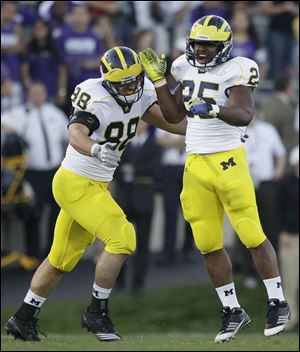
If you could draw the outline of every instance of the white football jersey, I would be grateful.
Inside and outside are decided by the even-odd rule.
[[[94,131],[90,138],[97,143],[104,144],[108,142],[116,144],[115,153],[121,155],[127,144],[135,135],[139,120],[150,106],[157,101],[155,90],[153,85],[146,77],[142,96],[138,101],[134,103],[129,111],[125,113],[122,108],[103,86],[101,77],[100,79],[89,79],[76,86],[72,98],[72,104],[75,109],[87,111],[96,116],[100,123],[99,128]],[[112,180],[115,169],[106,166],[95,157],[83,155],[77,151],[69,144],[62,166],[67,169],[82,176],[99,181],[108,182]]]
[[[254,61],[244,57],[237,57],[217,66],[206,73],[199,73],[197,68],[190,65],[184,53],[174,61],[171,68],[171,72],[177,82],[181,83],[183,90],[183,97],[185,105],[192,98],[203,97],[209,104],[215,104],[227,107],[228,103],[231,87],[240,85],[252,87],[256,87],[259,79],[259,72],[257,64]],[[204,154],[221,152],[238,148],[242,143],[241,138],[245,133],[246,128],[233,126],[217,118],[203,119],[192,115],[187,117],[188,122],[186,136],[186,149],[188,154]]]

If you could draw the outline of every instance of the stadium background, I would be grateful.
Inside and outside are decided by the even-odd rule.
[[[185,51],[185,37],[193,22],[198,18],[208,14],[220,15],[228,20],[232,27],[234,35],[234,48],[231,56],[245,56],[255,60],[259,64],[261,75],[259,87],[255,90],[256,118],[260,120],[268,120],[278,131],[285,149],[287,162],[281,179],[292,170],[288,161],[290,152],[299,142],[299,108],[298,91],[299,80],[298,51],[299,27],[298,2],[231,1],[103,1],[1,1],[1,113],[6,114],[27,100],[27,92],[33,81],[42,81],[47,88],[49,101],[63,111],[67,121],[70,110],[70,96],[75,85],[86,78],[99,77],[98,60],[104,51],[116,45],[126,45],[137,51],[150,47],[167,54],[169,64]],[[179,331],[182,325],[186,331],[212,332],[218,328],[217,312],[220,308],[215,292],[209,283],[201,256],[192,246],[186,256],[183,250],[185,239],[185,225],[180,210],[176,221],[178,225],[174,238],[176,251],[173,262],[161,263],[164,238],[164,208],[158,176],[158,184],[155,196],[149,248],[151,255],[150,265],[146,279],[145,291],[138,295],[133,295],[128,289],[116,290],[112,300],[112,311],[121,326],[126,332],[145,331]],[[10,309],[14,309],[22,300],[29,284],[33,271],[41,258],[30,256],[26,251],[23,219],[16,210],[21,202],[14,200],[6,202],[5,194],[7,190],[2,187],[1,226],[1,267],[2,275],[1,304],[4,309],[2,324]],[[58,325],[54,322],[61,303],[76,299],[67,309],[74,315],[74,305],[84,306],[84,301],[89,300],[93,274],[93,264],[102,246],[98,243],[89,249],[74,272],[65,277],[62,283],[49,299],[48,318],[42,314],[47,330],[57,332],[62,325],[67,332],[78,330],[76,325],[63,318]],[[232,257],[241,301],[245,303],[254,321],[250,330],[255,332],[262,328],[264,305],[256,310],[252,302],[258,300],[264,302],[266,298],[264,290],[252,268],[242,269],[248,266],[242,256],[238,254],[240,250],[230,225],[225,218],[224,229],[225,245]],[[289,116],[276,116],[282,120],[283,132],[268,107],[278,94],[277,87],[285,81],[290,82],[286,111]],[[54,44],[39,52],[34,48],[33,39],[43,27],[48,25]],[[47,206],[42,216],[40,235],[41,246],[39,254],[42,258],[48,246],[47,221],[50,212]],[[81,41],[81,35],[75,36],[76,28],[84,25],[90,40],[97,38],[97,45],[88,55],[86,50],[90,48],[88,42]],[[82,47],[82,52],[68,52],[65,45],[72,27],[75,43]],[[1,130],[2,165],[6,166],[5,161],[10,153],[8,145],[4,143],[7,132],[4,126]],[[193,304],[199,298],[201,317],[193,312]],[[161,315],[153,313],[151,299],[153,295],[158,303],[155,310],[162,311]],[[265,143],[261,143],[252,158],[263,155]],[[270,14],[285,2],[287,8],[275,15]],[[81,282],[75,293],[70,290],[72,282]],[[278,233],[275,229],[273,241],[279,251]],[[7,184],[1,169],[1,184]],[[257,170],[253,169],[254,176],[260,177]],[[12,170],[15,175],[18,170],[14,165]],[[82,19],[88,12],[87,23]],[[140,325],[141,320],[145,323],[143,331]],[[129,262],[129,277],[132,269]],[[275,157],[269,152],[268,158]]]

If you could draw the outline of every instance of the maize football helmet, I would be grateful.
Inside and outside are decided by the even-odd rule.
[[[232,31],[230,26],[224,18],[212,15],[202,17],[195,22],[192,27],[189,36],[187,36],[186,45],[186,57],[188,62],[193,66],[198,68],[202,72],[206,72],[229,59],[229,55],[232,48],[233,39],[232,38]],[[217,46],[217,53],[211,57],[209,56],[205,59],[205,63],[200,63],[198,60],[198,56],[194,49],[195,42],[205,42]]]
[[[143,93],[145,73],[139,58],[137,54],[132,49],[122,46],[115,47],[106,51],[100,60],[100,69],[103,79],[103,83],[105,87],[116,100],[127,105],[130,105],[139,100]]]

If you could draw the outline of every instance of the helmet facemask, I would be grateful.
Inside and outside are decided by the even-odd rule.
[[[105,81],[106,88],[113,97],[123,103],[130,105],[138,101],[142,97],[144,84],[144,75],[145,77],[144,70],[140,75],[136,77],[133,75],[126,77],[119,82],[115,82]],[[135,83],[135,88],[131,91],[128,89],[127,93],[124,88],[127,86],[129,88],[133,86]]]
[[[198,62],[198,54],[194,50],[194,45],[197,40],[187,37],[186,44],[186,57],[188,62],[193,66],[199,69],[203,73],[208,71],[212,69],[218,65],[225,62],[229,59],[229,55],[232,48],[232,38],[226,42],[208,41],[206,42],[213,44],[218,47],[218,52],[214,55],[208,55],[206,62],[202,64]],[[201,42],[201,40],[198,41]]]

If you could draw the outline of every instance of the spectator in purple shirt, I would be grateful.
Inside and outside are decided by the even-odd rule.
[[[235,57],[239,56],[246,57],[250,59],[255,60],[255,56],[258,45],[257,39],[251,21],[245,12],[240,11],[236,11],[233,15],[231,22],[232,28],[234,32],[233,41],[234,44],[231,53],[231,57]]]
[[[95,32],[99,37],[102,42],[105,49],[106,50],[119,45],[121,44],[121,42],[117,35],[116,30],[114,26],[110,17],[105,15],[100,15],[95,21],[93,25],[93,29]]]
[[[66,28],[58,39],[58,45],[60,54],[66,64],[68,72],[68,92],[71,93],[77,84],[87,79],[99,77],[99,59],[104,51],[103,45],[100,39],[90,27],[90,14],[88,8],[83,5],[79,6],[74,6],[71,13],[70,12],[69,23],[70,27]]]
[[[230,17],[230,12],[227,8],[223,1],[202,1],[200,5],[192,10],[190,14],[190,21],[191,25],[198,19],[204,16],[210,15],[214,15],[219,16],[228,20]]]
[[[39,81],[44,83],[47,89],[50,101],[55,102],[62,108],[66,102],[66,94],[67,74],[66,67],[62,62],[59,53],[52,36],[50,27],[48,23],[41,19],[38,19],[34,24],[32,33],[27,46],[27,51],[22,66],[22,76],[24,85],[28,89],[31,85],[33,81]]]
[[[6,66],[1,59],[1,112],[7,111],[23,103],[22,97],[19,93],[18,89],[16,90],[14,85],[11,79],[9,71]]]
[[[38,17],[37,8],[36,10],[37,5],[35,2],[27,1],[19,1],[17,7],[17,13],[15,17],[18,23],[19,23],[26,29],[30,30],[37,19]]]
[[[44,20],[48,22],[51,28],[53,37],[56,39],[61,35],[63,31],[66,26],[66,20],[67,14],[71,11],[72,5],[70,1],[43,1],[39,6],[38,10],[39,16],[43,18]]]
[[[232,58],[239,56],[246,57],[253,60],[257,62],[259,66],[260,76],[261,81],[265,77],[268,67],[267,52],[265,48],[260,45],[260,41],[258,40],[258,36],[255,30],[250,17],[245,10],[238,9],[234,11],[231,21],[232,28],[234,32],[233,41],[233,47],[231,51],[230,56]]]
[[[6,66],[8,70],[14,86],[14,89],[19,91],[19,94],[22,95],[22,90],[20,73],[21,55],[24,50],[24,44],[22,38],[22,27],[15,19],[16,14],[17,6],[15,1],[2,1],[1,4],[1,60]]]

